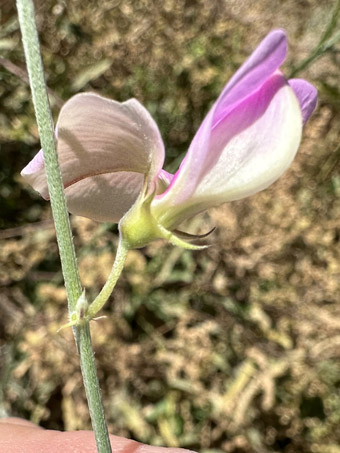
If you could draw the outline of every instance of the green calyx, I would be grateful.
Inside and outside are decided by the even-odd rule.
[[[144,247],[151,242],[158,239],[165,239],[174,245],[191,250],[200,250],[206,248],[208,245],[199,245],[193,244],[182,239],[180,235],[168,230],[161,225],[152,213],[151,204],[155,194],[145,196],[144,192],[137,200],[128,212],[124,215],[119,224],[119,228],[122,241],[127,249],[132,249]],[[196,236],[192,236],[192,238],[197,238]]]
[[[121,220],[119,224],[119,230],[126,247],[130,249],[140,248],[143,247],[152,241],[163,237],[162,233],[156,220],[152,215],[150,207],[153,197],[153,195],[145,197],[142,193],[141,195],[134,204]]]

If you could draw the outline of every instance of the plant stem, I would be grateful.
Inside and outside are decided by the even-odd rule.
[[[288,78],[296,77],[298,73],[309,67],[311,63],[315,60],[319,58],[325,53],[333,48],[337,43],[340,39],[340,33],[338,29],[337,24],[340,14],[340,0],[338,0],[335,6],[333,11],[329,22],[327,27],[320,40],[316,47],[312,50],[308,57],[304,60],[296,67],[292,70]]]
[[[104,286],[98,295],[90,305],[87,311],[87,317],[90,319],[96,316],[96,315],[106,302],[110,296],[121,273],[124,265],[128,250],[123,240],[120,239],[118,246],[116,255],[114,263],[110,273],[106,282]]]
[[[86,322],[77,328],[81,369],[86,393],[92,424],[96,439],[98,453],[111,453],[111,449],[104,411],[101,399],[101,395],[95,364],[94,355],[92,347],[89,322]]]
[[[64,193],[62,179],[57,156],[53,122],[48,99],[38,37],[34,15],[34,8],[32,0],[17,0],[17,6],[31,89],[44,158],[52,210],[61,260],[62,269],[67,293],[69,312],[70,317],[76,308],[77,302],[81,295],[82,291],[76,259],[69,219]],[[98,452],[103,453],[111,453],[111,447],[105,420],[91,342],[89,323],[85,322],[73,329],[80,358],[81,367],[91,418],[96,440]]]
[[[27,66],[38,128],[43,152],[51,205],[55,226],[65,284],[68,296],[69,310],[74,311],[79,297],[82,291],[81,284],[78,272],[75,253],[72,236],[63,188],[63,184],[58,162],[54,133],[54,126],[49,104],[45,82],[38,38],[34,17],[34,9],[32,0],[17,0],[17,5]]]

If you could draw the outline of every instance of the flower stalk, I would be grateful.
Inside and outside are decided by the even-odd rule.
[[[32,0],[17,0],[17,7],[32,95],[41,143],[43,150],[51,205],[55,226],[67,296],[70,316],[76,309],[77,304],[82,295],[82,289],[77,265],[75,252],[65,198],[62,179],[57,156],[53,122],[46,87],[38,37],[34,14],[34,8]],[[85,322],[73,327],[74,334],[80,358],[81,368],[98,452],[103,453],[111,453],[111,447],[103,409],[91,342],[89,323]]]
[[[112,292],[121,273],[125,262],[128,251],[129,250],[124,241],[120,240],[119,242],[115,259],[113,266],[106,282],[102,289],[98,295],[90,305],[86,311],[86,316],[89,320],[95,317],[107,301],[112,293]]]

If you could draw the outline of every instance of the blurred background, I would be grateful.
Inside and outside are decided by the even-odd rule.
[[[109,303],[101,313],[107,317],[92,323],[92,335],[110,432],[156,445],[188,447],[206,453],[295,452],[340,453],[340,167],[340,89],[339,2],[332,0],[163,0],[103,0],[98,3],[87,0],[36,0],[36,13],[51,104],[55,119],[63,102],[79,91],[93,91],[122,102],[134,96],[147,107],[161,128],[167,151],[166,170],[175,171],[197,128],[228,79],[272,28],[285,28],[289,38],[289,54],[283,69],[286,75],[295,74],[312,82],[319,90],[318,109],[305,128],[303,142],[293,166],[272,187],[248,199],[225,205],[191,221],[185,228],[193,232],[204,232],[215,226],[208,250],[190,253],[160,241],[130,253],[125,270]],[[66,299],[49,204],[23,183],[19,173],[40,147],[26,72],[14,1],[0,0],[0,130],[1,156],[0,179],[0,413],[24,417],[50,429],[70,430],[91,428],[71,329],[56,332],[67,320]],[[117,242],[116,225],[98,224],[85,218],[71,217],[82,281],[90,300],[99,292],[113,263]]]

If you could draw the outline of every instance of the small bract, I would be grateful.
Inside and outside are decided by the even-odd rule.
[[[188,151],[177,172],[173,175],[162,169],[164,158],[164,146],[158,127],[146,109],[135,98],[121,103],[90,93],[74,95],[61,109],[56,128],[58,156],[63,179],[68,208],[71,213],[101,221],[120,223],[121,238],[128,248],[140,247],[157,238],[166,238],[175,244],[190,248],[197,248],[188,242],[189,235],[177,231],[179,223],[208,208],[249,196],[269,186],[289,167],[297,152],[301,139],[302,128],[316,106],[317,96],[316,89],[306,81],[299,79],[286,80],[279,68],[285,59],[287,50],[286,33],[282,30],[273,30],[260,44],[254,52],[229,81],[207,115],[193,139]],[[22,175],[46,200],[49,196],[42,151],[23,169]]]

